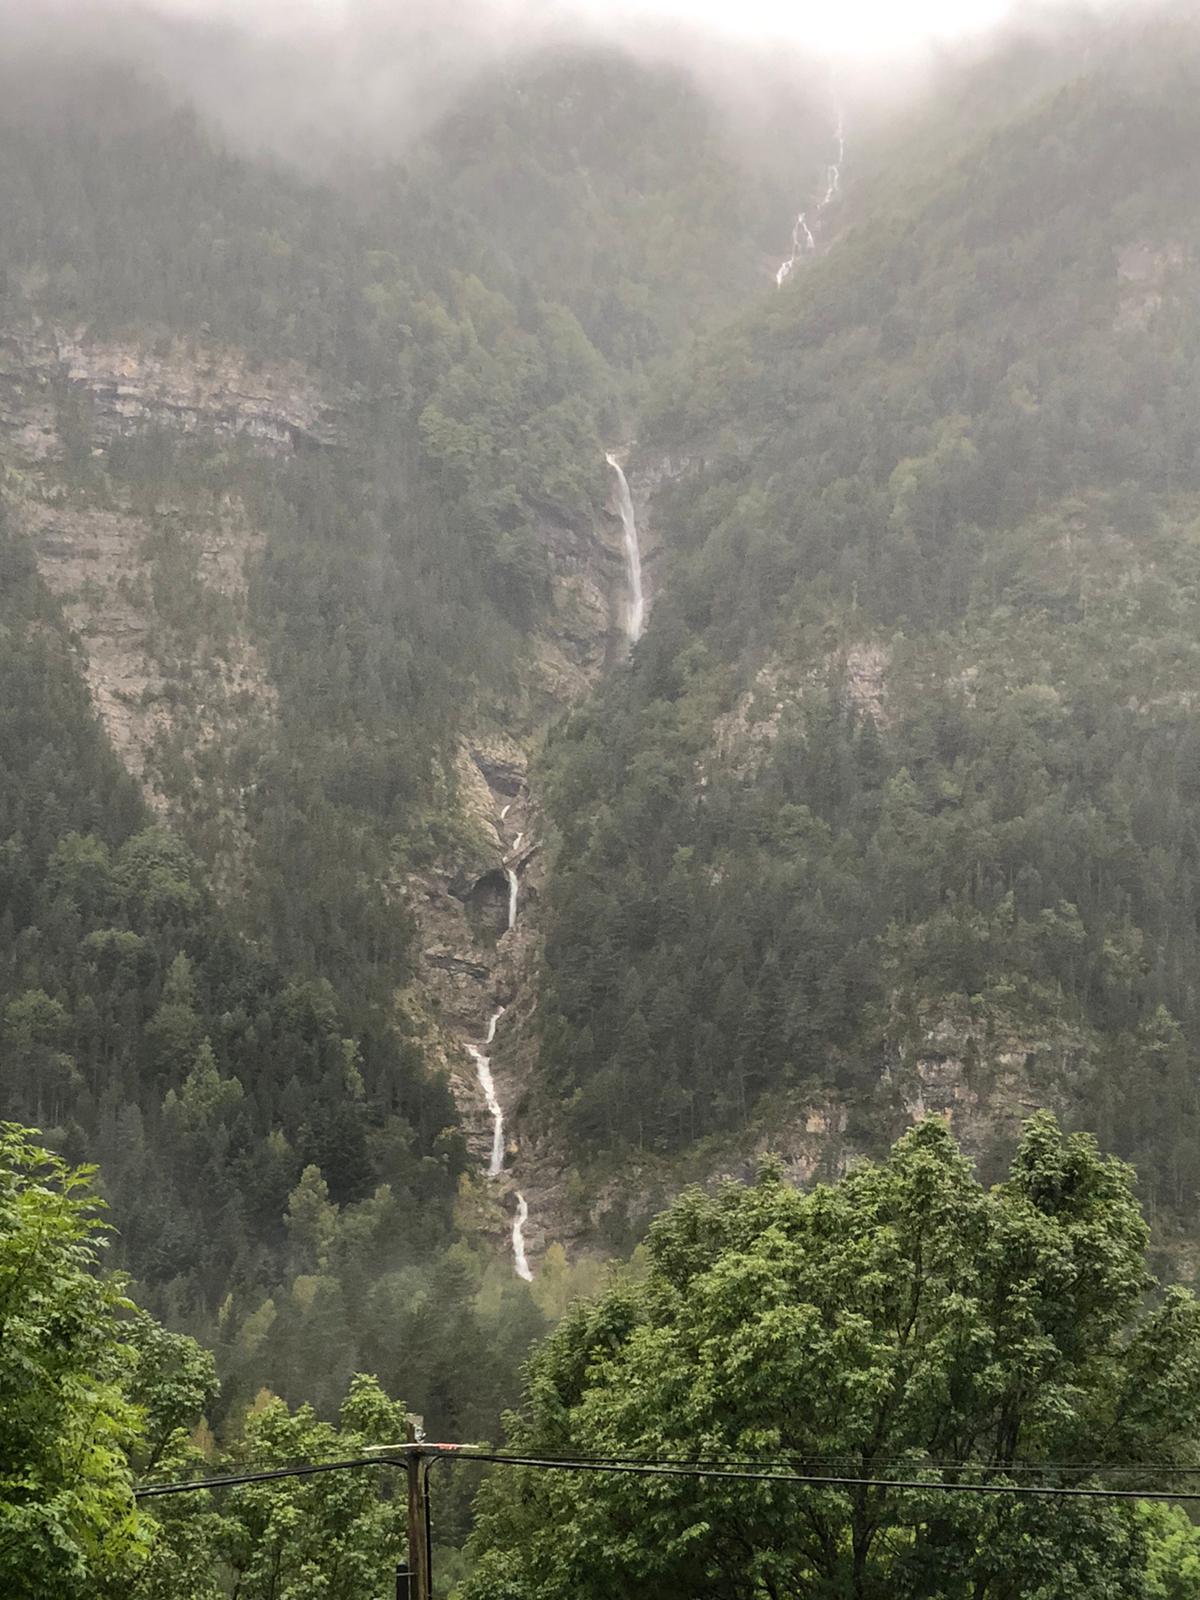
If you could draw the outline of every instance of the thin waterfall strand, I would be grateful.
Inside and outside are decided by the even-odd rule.
[[[528,1206],[522,1193],[518,1191],[516,1196],[517,1200],[517,1209],[512,1226],[511,1235],[516,1274],[528,1283],[532,1281],[533,1275],[528,1263],[524,1241],[524,1228],[528,1218]]]
[[[802,254],[815,252],[816,242],[806,220],[806,212],[800,212],[793,226],[791,255],[779,267],[775,276],[776,286],[782,286],[792,272],[798,259]]]
[[[819,228],[823,214],[827,208],[840,194],[840,175],[845,153],[844,116],[831,76],[830,90],[835,117],[834,140],[836,147],[836,159],[826,167],[824,192],[813,211],[813,226]],[[793,226],[790,257],[778,267],[775,276],[776,285],[781,287],[788,280],[801,256],[815,253],[817,248],[816,238],[807,220],[807,212],[800,212]]]
[[[505,1154],[503,1110],[498,1097],[491,1068],[491,1058],[484,1050],[493,1044],[499,1021],[506,1011],[502,1005],[490,1015],[483,1043],[484,1048],[467,1042],[465,1047],[475,1065],[477,1076],[493,1126],[492,1142],[488,1166],[488,1176],[494,1179],[502,1174]],[[517,1191],[517,1208],[511,1228],[511,1237],[515,1273],[525,1281],[530,1282],[534,1279],[525,1248],[524,1230],[528,1217],[528,1207],[523,1195]],[[508,911],[507,924],[509,931],[515,925],[518,907],[519,882],[515,870],[507,865],[504,870],[508,886]],[[517,834],[514,851],[519,849],[524,837],[524,832]],[[504,820],[512,802],[500,811],[500,822]]]
[[[630,600],[626,628],[630,643],[635,644],[643,633],[645,606],[642,582],[640,548],[635,511],[629,486],[622,468],[611,452],[606,454],[606,460],[617,477],[617,502],[623,530],[629,596]]]
[[[490,1177],[497,1177],[502,1171],[504,1155],[503,1111],[497,1096],[489,1057],[477,1046],[468,1043],[465,1048],[475,1063],[478,1080],[483,1091],[487,1107],[493,1121],[493,1136],[488,1171]],[[490,1018],[484,1043],[489,1045],[493,1042],[498,1021],[506,1008],[500,1007]]]

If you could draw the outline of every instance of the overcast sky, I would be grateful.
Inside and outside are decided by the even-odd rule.
[[[826,4],[812,0],[648,0],[638,9],[700,21],[712,27],[765,36],[790,36],[826,49],[882,48],[912,43],[924,38],[960,36],[997,22],[1007,7],[999,0],[829,0]]]
[[[679,21],[760,39],[786,38],[824,50],[874,55],[918,46],[930,40],[964,37],[993,25],[1012,10],[1011,0],[499,0],[497,10],[510,12],[513,22],[581,14],[608,32],[623,25],[635,28],[640,19]],[[301,21],[335,27],[365,13],[403,18],[410,7],[406,0],[259,0],[253,5],[244,0],[157,0],[157,8],[195,15],[219,15],[246,24],[253,16],[273,30],[294,30]],[[455,0],[448,0],[441,13],[448,32],[455,30]]]

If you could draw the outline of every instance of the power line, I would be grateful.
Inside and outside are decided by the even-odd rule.
[[[203,1479],[195,1479],[141,1486],[134,1490],[135,1499],[147,1499],[205,1489],[215,1489],[283,1479],[301,1477],[374,1465],[401,1465],[400,1461],[377,1455],[313,1464],[301,1464]]]
[[[1150,1488],[1102,1488],[1067,1485],[984,1483],[823,1473],[804,1473],[776,1468],[761,1460],[750,1465],[736,1465],[727,1457],[725,1465],[641,1458],[523,1455],[450,1445],[425,1444],[384,1447],[401,1452],[399,1456],[374,1455],[324,1463],[312,1463],[140,1487],[133,1492],[139,1500],[381,1465],[401,1466],[414,1453],[433,1459],[477,1462],[537,1469],[647,1476],[687,1477],[702,1480],[800,1484],[808,1487],[892,1489],[913,1492],[1004,1494],[1017,1497],[1135,1500],[1200,1501],[1200,1491]],[[1005,1476],[1009,1469],[995,1464],[962,1462],[925,1470],[989,1470]],[[1179,1464],[1158,1467],[1150,1463],[1130,1464],[1129,1470],[1193,1473],[1200,1469]]]
[[[1106,1489],[1062,1485],[990,1484],[755,1471],[739,1469],[716,1469],[629,1462],[622,1464],[609,1460],[557,1459],[474,1452],[451,1459],[470,1459],[543,1470],[587,1471],[648,1476],[680,1476],[700,1479],[804,1484],[809,1487],[868,1488],[983,1494],[1006,1494],[1017,1497],[1086,1498],[1128,1501],[1141,1500],[1200,1501],[1200,1491],[1144,1489]]]
[[[867,1463],[861,1456],[809,1454],[800,1450],[781,1456],[744,1456],[724,1454],[670,1455],[586,1454],[553,1451],[539,1453],[537,1460],[561,1463],[598,1463],[687,1467],[743,1467],[799,1471],[802,1467],[835,1466],[874,1468],[895,1466],[917,1471],[989,1471],[1009,1476],[1081,1471],[1090,1475],[1137,1472],[1176,1475],[1200,1475],[1200,1464],[1146,1460],[1130,1461],[1083,1461],[1007,1463],[980,1459],[916,1459],[912,1456],[874,1456]],[[461,1447],[465,1459],[484,1459],[477,1450],[470,1447]],[[514,1459],[511,1452],[490,1453],[487,1459]]]

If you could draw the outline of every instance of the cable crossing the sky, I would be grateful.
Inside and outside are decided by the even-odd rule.
[[[695,1458],[541,1455],[486,1450],[476,1446],[421,1443],[380,1446],[377,1453],[333,1462],[309,1463],[138,1487],[134,1496],[143,1499],[384,1465],[404,1466],[410,1457],[546,1470],[649,1476],[690,1477],[698,1480],[794,1484],[814,1488],[861,1488],[1005,1495],[1020,1497],[1131,1500],[1200,1501],[1200,1491],[1149,1486],[1110,1488],[1081,1485],[954,1481],[942,1479],[795,1471],[790,1461],[743,1458]],[[914,1463],[899,1463],[919,1471],[990,1472],[1002,1477],[1017,1473],[1074,1471],[1090,1474],[1136,1471],[1168,1475],[1200,1475],[1200,1466],[1180,1463],[1081,1463],[1005,1464],[964,1461],[921,1467]]]

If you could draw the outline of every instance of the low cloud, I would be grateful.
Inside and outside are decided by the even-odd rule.
[[[353,156],[391,156],[467,93],[480,75],[549,47],[589,42],[614,46],[656,63],[683,66],[749,121],[785,113],[789,95],[834,59],[845,87],[888,99],[919,86],[944,52],[974,48],[998,26],[1061,27],[1103,9],[1103,0],[1090,4],[1007,4],[1002,0],[853,0],[834,6],[798,0],[452,0],[198,0],[44,0],[35,11],[25,0],[0,0],[0,23],[14,53],[49,62],[62,55],[131,62],[195,103],[242,147],[268,150],[305,166]]]

